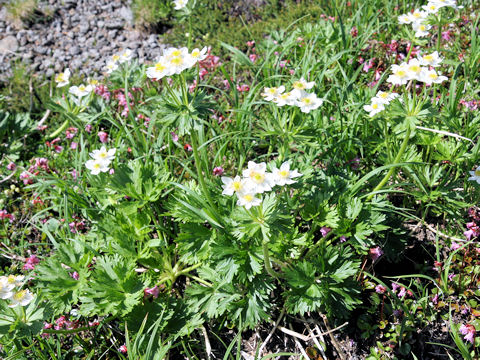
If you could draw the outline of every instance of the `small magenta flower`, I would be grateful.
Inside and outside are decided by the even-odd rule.
[[[16,168],[16,164],[12,162],[11,162],[7,165],[7,169],[11,171],[15,170]]]
[[[436,295],[432,298],[432,303],[435,305],[439,304],[438,303],[438,298],[439,298],[438,294],[434,294]]]
[[[74,142],[72,142],[70,148],[71,146],[72,151],[73,150],[77,149],[78,145],[78,143]]]
[[[346,237],[343,235],[342,235],[339,240],[340,240],[340,243],[343,243],[347,241]]]
[[[34,255],[31,255],[31,256],[27,258],[23,267],[23,270],[34,270],[35,266],[41,261]]]
[[[258,56],[257,54],[251,54],[250,53],[249,58],[253,63],[257,60]]]
[[[474,326],[470,324],[464,325],[466,324],[462,324],[459,329],[459,332],[463,335],[465,340],[468,341],[473,344],[476,331]]]
[[[382,249],[379,246],[369,249],[369,255],[372,260],[374,262],[383,255],[383,253]]]
[[[121,348],[118,349],[121,353],[126,354],[127,352],[127,348],[125,344],[119,347]]]
[[[179,138],[177,134],[174,132],[169,133],[171,134],[172,139],[174,142],[178,142]]]
[[[106,132],[102,131],[101,131],[99,132],[98,133],[99,139],[101,143],[106,143],[108,140],[108,134]]]
[[[144,297],[145,297],[151,296],[156,299],[159,295],[159,288],[156,284],[153,288],[148,288],[144,289]]]
[[[323,237],[327,237],[326,236],[332,229],[328,227],[323,227],[320,229],[320,233],[321,233]]]
[[[88,133],[91,133],[92,129],[92,125],[91,124],[87,124],[85,127],[85,131]]]
[[[400,298],[403,298],[406,294],[406,289],[403,287],[402,286],[397,296]]]
[[[387,288],[384,286],[379,284],[375,287],[375,291],[380,294],[384,294],[386,292]]]
[[[224,174],[224,169],[221,167],[215,167],[213,170],[214,177],[215,176],[220,176]]]
[[[401,287],[396,283],[392,283],[392,292],[395,293],[396,293],[396,291]]]
[[[76,280],[79,280],[79,273],[75,271],[69,275],[71,276],[71,277]]]
[[[461,247],[458,243],[454,242],[452,242],[450,249],[452,250],[456,250],[460,248]]]
[[[193,149],[191,145],[187,143],[184,145],[184,150],[188,151],[192,151]]]

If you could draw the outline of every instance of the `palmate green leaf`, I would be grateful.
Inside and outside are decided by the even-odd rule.
[[[354,255],[349,249],[341,247],[328,245],[321,245],[311,259],[304,260],[292,266],[285,271],[285,277],[289,288],[284,292],[285,304],[288,311],[294,314],[302,314],[308,311],[320,310],[336,317],[344,317],[361,301],[359,287],[353,278],[360,266],[360,262],[354,259]]]
[[[118,255],[112,256],[102,256],[97,258],[96,262],[95,269],[90,276],[89,286],[85,290],[80,297],[82,303],[80,307],[80,313],[86,316],[99,315],[106,315],[110,314],[124,316],[128,314],[141,300],[143,294],[144,284],[139,278],[135,271],[135,262],[129,259],[124,258]]]
[[[180,260],[187,264],[194,264],[207,259],[211,252],[211,243],[214,239],[216,233],[202,224],[190,223],[180,224],[180,232],[175,241],[178,245],[178,252],[180,254]]]
[[[87,267],[94,255],[72,245],[61,244],[58,248],[55,254],[41,262],[35,269],[37,273],[36,279],[38,288],[42,290],[42,294],[52,306],[56,314],[62,313],[69,310],[73,304],[76,304],[83,289],[87,286],[90,273]],[[75,270],[80,275],[78,280],[73,279],[72,275]]]

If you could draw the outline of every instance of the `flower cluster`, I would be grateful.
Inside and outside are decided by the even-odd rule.
[[[265,88],[263,93],[261,94],[266,101],[272,101],[280,107],[287,105],[300,107],[301,111],[308,114],[311,110],[315,110],[323,104],[323,100],[317,97],[315,93],[309,93],[304,90],[312,89],[316,82],[308,82],[303,78],[300,79],[292,84],[293,89],[289,92],[285,92],[285,86]]]
[[[116,150],[115,148],[108,150],[103,145],[100,150],[94,150],[90,155],[93,159],[88,160],[85,164],[86,168],[91,171],[91,175],[97,175],[101,172],[107,172],[111,169],[109,167],[112,160],[114,159]]]
[[[146,73],[147,77],[158,80],[166,76],[170,76],[174,74],[179,74],[183,71],[194,66],[198,62],[207,58],[207,46],[200,50],[197,48],[189,52],[186,47],[178,48],[171,47],[165,50],[164,55],[160,57],[154,65],[154,66],[147,68]]]
[[[369,105],[365,105],[364,108],[365,111],[369,112],[369,116],[372,117],[385,109],[385,105],[387,105],[393,100],[400,96],[396,93],[390,93],[382,91],[378,91],[380,92],[377,92],[376,96],[371,99],[371,104]]]
[[[19,305],[24,306],[28,305],[33,299],[33,294],[27,289],[19,290],[23,285],[24,276],[18,276],[10,275],[8,276],[0,276],[0,299],[12,301],[11,302],[8,307],[15,307]]]
[[[65,71],[60,73],[56,75],[55,80],[56,84],[57,82],[57,87],[63,87],[69,84],[70,72],[71,71],[67,68]]]
[[[459,328],[459,332],[463,335],[464,335],[464,340],[465,340],[473,344],[474,343],[474,339],[476,332],[476,330],[474,326],[470,324],[464,325],[466,324],[462,324]]]
[[[424,55],[410,60],[408,62],[404,62],[399,65],[392,65],[392,73],[386,81],[395,85],[404,85],[411,80],[419,81],[429,85],[434,84],[439,84],[449,79],[436,71],[435,68],[439,66],[443,59],[439,55],[437,51],[436,51],[431,54]]]
[[[119,54],[114,54],[111,58],[107,63],[105,67],[106,67],[106,73],[110,74],[111,73],[118,68],[119,64],[121,64],[125,62],[130,61],[133,56],[133,52],[129,49],[128,48]]]
[[[456,8],[456,0],[430,0],[427,5],[423,5],[421,9],[416,9],[410,13],[401,15],[397,18],[400,24],[411,24],[413,29],[415,32],[415,37],[424,37],[429,35],[429,30],[431,29],[431,25],[426,24],[426,20],[430,14],[436,14],[440,8],[445,7],[451,7]]]
[[[174,5],[174,9],[176,10],[180,10],[186,7],[188,2],[188,0],[175,0],[173,1]]]
[[[235,178],[221,177],[223,190],[222,195],[232,196],[235,192],[238,198],[237,205],[242,206],[249,210],[252,206],[257,206],[261,204],[262,199],[255,196],[268,191],[270,192],[275,185],[282,186],[295,183],[293,179],[303,175],[296,170],[290,170],[290,166],[288,162],[284,162],[278,170],[275,166],[270,174],[266,170],[266,163],[264,162],[258,164],[249,160],[247,169],[243,170],[241,178],[238,174]]]

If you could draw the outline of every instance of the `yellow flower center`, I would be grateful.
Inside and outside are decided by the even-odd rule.
[[[439,76],[435,73],[430,73],[429,76],[431,79],[437,79],[438,77]]]
[[[433,60],[433,56],[431,55],[426,55],[422,58],[426,61],[431,61]]]
[[[16,281],[16,279],[14,275],[9,275],[7,279],[7,282],[10,284],[14,284]]]
[[[424,25],[422,25],[418,28],[422,31],[425,31],[426,30],[426,26]]]
[[[267,91],[268,93],[274,95],[277,90],[277,88],[273,87],[271,89],[270,87]]]
[[[107,156],[107,153],[105,152],[101,152],[100,154],[99,152],[99,157],[104,158],[108,157]]]
[[[289,175],[289,171],[287,170],[281,170],[279,173],[280,177],[285,178],[287,178]]]
[[[89,84],[92,85],[97,85],[98,84],[98,80],[92,79],[90,81],[89,79]]]
[[[372,103],[372,108],[376,110],[378,108],[378,104],[374,103],[373,105]]]
[[[416,18],[420,18],[421,16],[421,14],[417,12],[413,13],[413,16]]]
[[[120,58],[120,56],[116,54],[112,56],[112,60],[114,61],[118,61]]]
[[[58,74],[56,78],[56,82],[63,82],[65,81],[64,77],[64,73],[59,73],[61,74]]]
[[[301,100],[303,101],[302,102],[307,105],[311,104],[311,99],[309,98],[305,98]]]
[[[18,292],[13,295],[13,299],[17,301],[19,301],[23,299],[26,295],[26,290],[22,290]]]
[[[413,65],[409,67],[409,70],[415,73],[419,73],[421,71],[421,67],[417,65]]]
[[[299,81],[295,82],[294,81],[293,87],[296,89],[302,90],[306,88],[306,85],[303,83]]]
[[[172,64],[175,65],[182,65],[183,63],[183,59],[180,57],[174,57],[171,61]]]
[[[384,92],[383,92],[381,93],[380,93],[379,97],[385,99],[388,97],[388,93]]]
[[[396,72],[396,76],[400,77],[404,77],[406,76],[406,72],[403,70],[399,70]]]
[[[232,185],[232,186],[234,190],[234,191],[238,192],[242,187],[241,182],[239,181],[234,181]]]
[[[248,194],[244,196],[244,198],[247,202],[251,202],[253,199],[254,197],[252,196],[254,195]]]
[[[480,169],[476,169],[478,170],[475,170],[474,174],[476,175],[474,176],[480,176]]]
[[[199,57],[200,53],[198,50],[194,50],[194,52],[193,50],[191,56],[195,58]]]
[[[161,72],[165,70],[166,68],[166,66],[164,64],[160,63],[156,63],[155,66],[155,70],[159,72]]]
[[[181,55],[181,51],[179,50],[174,50],[170,55],[173,57],[179,57]]]
[[[254,171],[253,170],[250,174],[250,177],[257,183],[262,183],[264,181],[265,175]]]
[[[100,167],[101,167],[99,163],[95,163],[94,166],[95,169],[100,169]]]
[[[85,92],[85,88],[86,89],[84,85],[80,85],[79,88],[79,90],[83,92],[84,90]]]

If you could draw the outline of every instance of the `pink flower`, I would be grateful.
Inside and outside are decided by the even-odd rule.
[[[397,283],[392,283],[392,292],[395,293],[396,293],[397,289],[401,288],[400,287]]]
[[[250,89],[248,85],[246,84],[242,84],[241,86],[237,85],[237,90],[240,92],[248,92]]]
[[[31,174],[26,171],[23,171],[20,175],[20,179],[23,180],[24,185],[32,184],[33,183],[33,179],[31,179]]]
[[[438,303],[438,298],[439,298],[438,294],[434,294],[436,295],[432,298],[432,303],[435,305],[439,304]]]
[[[74,180],[78,179],[77,178],[77,173],[75,169],[73,170],[72,170],[71,174]]]
[[[7,169],[11,171],[15,170],[16,168],[16,164],[12,162],[11,162],[7,165]]]
[[[462,246],[456,243],[457,242],[452,242],[450,249],[452,250],[456,250],[460,248]]]
[[[474,342],[474,338],[476,331],[474,326],[470,324],[464,325],[466,324],[462,324],[459,329],[459,332],[463,335],[465,340],[468,341],[473,344]]]
[[[357,27],[354,26],[354,28],[353,26],[350,32],[351,36],[354,38],[358,36],[358,31]]]
[[[184,150],[188,151],[192,151],[193,149],[191,145],[187,143],[184,145]]]
[[[383,253],[382,249],[379,246],[369,249],[369,255],[372,260],[375,261],[383,255]]]
[[[214,177],[215,176],[219,176],[223,175],[224,171],[225,170],[221,167],[215,167],[213,170]]]
[[[325,237],[332,229],[328,227],[323,227],[320,230],[321,235],[322,233],[322,237]]]
[[[78,129],[74,127],[71,127],[66,130],[66,138],[68,139],[72,139],[77,134],[78,130]]]
[[[88,134],[89,133],[92,131],[92,125],[88,124],[85,126],[85,130]]]
[[[347,241],[346,237],[343,235],[342,235],[339,240],[340,240],[340,243],[343,243]]]
[[[406,289],[403,287],[402,286],[397,296],[400,298],[403,298],[406,294]]]
[[[446,41],[449,41],[453,39],[453,32],[451,30],[447,30],[447,31],[442,32],[442,39]]]
[[[249,58],[253,63],[257,60],[258,56],[257,54],[251,54],[250,53]]]
[[[363,70],[364,72],[368,72],[370,69],[374,67],[374,64],[375,58],[373,58],[364,63]]]
[[[172,140],[175,142],[177,142],[179,139],[178,135],[174,132],[171,132]]]
[[[116,172],[115,171],[112,167],[109,171],[109,174],[112,175]]]
[[[199,76],[202,81],[204,78],[208,73],[209,72],[205,69],[201,69],[199,73]]]
[[[228,90],[230,89],[230,82],[226,79],[222,81],[224,82],[223,83],[227,91]]]
[[[196,78],[190,86],[189,84],[189,92],[192,93],[193,93],[195,89],[197,86],[197,81]]]
[[[251,41],[247,41],[246,44],[248,47],[253,47],[255,45],[255,41],[253,40]]]
[[[79,273],[75,271],[69,275],[71,276],[71,277],[76,280],[79,280]]]
[[[159,294],[159,289],[157,285],[156,285],[152,288],[148,288],[144,289],[144,297],[153,296],[153,298],[157,298]]]
[[[98,133],[99,139],[101,143],[106,143],[108,140],[108,134],[106,132],[102,131],[101,131],[99,132]]]
[[[23,267],[23,270],[34,270],[35,266],[41,261],[34,255],[31,255],[31,256],[27,258],[25,263]]]
[[[127,348],[125,344],[119,347],[121,348],[118,349],[121,353],[126,354],[127,352]]]
[[[77,233],[76,225],[75,222],[71,222],[70,224],[69,222],[69,227],[71,232],[73,233]]]
[[[385,286],[381,285],[377,285],[375,288],[375,291],[380,294],[384,294],[386,291],[387,290]]]
[[[74,142],[72,142],[70,148],[71,146],[72,151],[73,150],[77,149],[78,145],[78,143]]]

